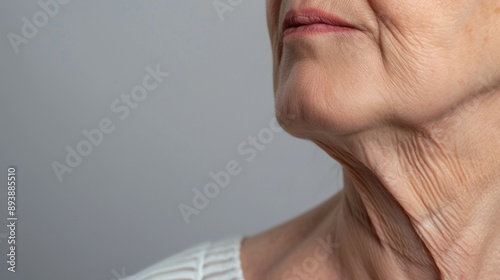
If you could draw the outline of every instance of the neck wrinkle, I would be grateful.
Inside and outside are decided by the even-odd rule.
[[[362,275],[352,275],[352,279],[440,279],[440,273],[431,254],[416,232],[410,219],[404,210],[382,185],[368,185],[363,182],[362,177],[351,170],[344,168],[344,181],[343,200],[340,206],[343,210],[338,212],[343,216],[333,218],[343,220],[343,226],[338,229],[340,244],[349,244],[350,248],[345,248],[340,254],[344,253],[352,258],[352,251],[359,252],[359,256],[353,260],[362,260],[361,263],[345,263],[341,265],[351,271],[360,271],[360,264],[366,273]],[[341,262],[347,258],[339,257]],[[369,173],[363,172],[365,177]]]
[[[344,187],[340,194],[342,198],[337,206],[341,211],[331,211],[335,213],[327,223],[333,224],[337,242],[345,245],[340,247],[338,259],[340,263],[341,275],[340,279],[440,279],[440,272],[432,255],[415,229],[410,215],[401,205],[391,192],[384,186],[382,182],[374,172],[350,153],[343,152],[339,149],[333,150],[319,140],[315,142],[343,166],[344,174]]]
[[[492,245],[500,243],[500,237],[492,238],[495,227],[499,230],[499,223],[494,219],[500,210],[497,202],[500,197],[500,178],[489,176],[496,174],[494,168],[499,162],[493,159],[494,153],[488,154],[486,147],[493,147],[486,142],[479,148],[478,134],[468,140],[473,149],[467,147],[466,140],[462,143],[446,142],[443,139],[454,139],[454,135],[441,139],[433,137],[433,133],[409,130],[402,133],[400,128],[397,133],[385,133],[378,131],[378,135],[357,136],[356,141],[343,141],[341,145],[315,140],[318,145],[344,167],[344,185],[342,205],[343,216],[335,218],[343,220],[344,227],[350,223],[357,225],[348,230],[338,227],[339,238],[349,240],[354,230],[364,231],[365,239],[360,244],[369,244],[385,257],[396,261],[389,261],[387,266],[394,270],[396,265],[410,279],[474,279],[478,275],[485,275],[479,270],[492,271],[497,268],[490,265],[495,254],[495,250],[485,245],[489,241]],[[358,255],[359,259],[377,275],[373,264],[381,261]],[[344,264],[350,270],[356,269],[356,265]],[[495,249],[500,252],[500,246]]]

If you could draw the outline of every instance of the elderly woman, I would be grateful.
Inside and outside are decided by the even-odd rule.
[[[204,244],[178,255],[140,273],[131,279],[279,279],[500,279],[500,2],[496,0],[420,0],[416,1],[384,0],[353,1],[315,0],[267,0],[268,23],[274,60],[275,103],[279,122],[291,135],[311,140],[342,165],[344,172],[344,190],[313,210],[285,224],[255,236]]]

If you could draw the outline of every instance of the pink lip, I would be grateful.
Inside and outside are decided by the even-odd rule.
[[[328,32],[344,32],[357,30],[355,27],[344,20],[335,16],[316,9],[304,9],[306,10],[295,11],[293,10],[288,12],[285,17],[282,26],[283,36],[288,37],[292,35],[304,35]]]

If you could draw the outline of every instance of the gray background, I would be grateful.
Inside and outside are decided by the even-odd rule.
[[[331,196],[341,185],[341,173],[338,165],[310,142],[293,138],[284,132],[276,133],[274,139],[250,162],[236,149],[239,144],[268,126],[273,114],[271,55],[265,20],[265,1],[244,0],[221,20],[210,1],[180,0],[156,1],[114,0],[74,0],[65,5],[27,44],[22,44],[16,54],[7,37],[9,31],[21,35],[22,17],[30,18],[41,9],[37,1],[5,1],[0,1],[0,187],[0,224],[7,224],[7,167],[14,164],[18,169],[17,273],[8,273],[6,262],[7,244],[5,238],[0,238],[0,279],[113,279],[132,274],[174,253],[203,241],[216,239],[233,234],[252,235],[292,218]],[[243,170],[241,174],[231,178],[230,184],[187,226],[178,209],[180,203],[192,204],[193,188],[201,188],[211,180],[209,172],[223,170],[230,160],[238,160]],[[80,131],[96,128],[102,118],[110,118],[116,127],[71,174],[65,174],[60,183],[50,165],[54,160],[64,164],[67,144],[74,148],[84,137]],[[171,75],[122,121],[110,109],[110,104],[123,93],[140,84],[146,73],[145,66],[158,64]],[[7,233],[6,226],[0,226],[0,234]]]

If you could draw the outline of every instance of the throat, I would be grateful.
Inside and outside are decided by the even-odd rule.
[[[338,251],[338,257],[341,279],[440,279],[440,272],[431,253],[428,249],[416,230],[410,216],[388,192],[382,187],[372,186],[361,193],[355,188],[352,179],[346,174],[344,180],[345,186],[341,194],[342,198],[337,206],[339,210],[334,213],[327,222],[336,234],[336,242],[341,244]]]

